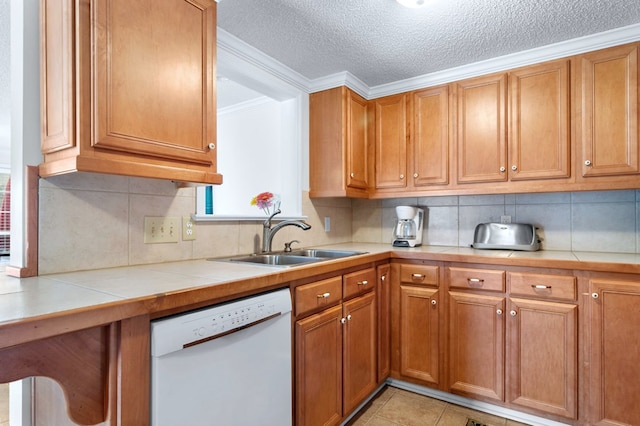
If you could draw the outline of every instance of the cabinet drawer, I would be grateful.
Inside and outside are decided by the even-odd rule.
[[[331,306],[339,302],[342,296],[342,276],[332,278],[307,284],[296,287],[294,291],[295,303],[295,312],[296,316],[323,308]]]
[[[509,291],[511,295],[528,296],[532,296],[540,298],[549,299],[576,300],[577,295],[576,278],[572,276],[509,272]]]
[[[402,264],[400,267],[400,282],[422,285],[439,286],[439,266],[409,264]]]
[[[375,269],[371,268],[343,275],[343,296],[346,298],[372,290],[375,286],[376,280],[376,274]]]
[[[464,268],[451,267],[449,270],[449,276],[450,280],[449,285],[452,288],[458,288],[505,292],[505,271],[495,270]]]

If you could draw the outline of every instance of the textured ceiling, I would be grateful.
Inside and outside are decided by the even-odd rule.
[[[347,71],[370,87],[391,83],[426,74],[633,24],[640,22],[640,5],[638,0],[432,0],[424,9],[406,9],[392,0],[220,0],[218,7],[218,26],[311,80]]]

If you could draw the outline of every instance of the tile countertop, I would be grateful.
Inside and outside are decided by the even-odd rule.
[[[268,266],[203,260],[183,261],[56,274],[20,279],[0,275],[0,338],[10,328],[19,328],[10,333],[13,338],[20,332],[27,335],[11,341],[15,344],[67,331],[69,321],[59,321],[60,330],[55,320],[73,315],[77,315],[77,329],[103,324],[138,315],[178,312],[182,306],[201,306],[286,286],[289,281],[340,270],[368,262],[380,261],[388,259],[414,259],[514,266],[577,269],[605,272],[640,273],[640,254],[594,253],[555,251],[521,252],[502,250],[480,250],[462,247],[424,246],[416,248],[396,248],[384,244],[347,243],[327,246],[323,248],[363,251],[368,254],[288,268],[276,268]],[[6,342],[0,348],[12,343]]]

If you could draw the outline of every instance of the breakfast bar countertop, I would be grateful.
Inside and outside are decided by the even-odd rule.
[[[424,246],[413,248],[395,248],[388,244],[346,243],[326,246],[322,248],[368,252],[360,255],[287,268],[202,259],[54,274],[21,279],[0,275],[0,335],[8,328],[19,326],[22,331],[31,333],[11,342],[5,340],[2,347],[60,332],[56,327],[55,319],[63,316],[78,315],[78,328],[140,315],[169,314],[189,306],[201,306],[287,286],[290,281],[337,271],[371,262],[399,259],[567,269],[603,272],[640,273],[640,254],[551,251],[524,252],[503,250],[480,250],[466,247]]]

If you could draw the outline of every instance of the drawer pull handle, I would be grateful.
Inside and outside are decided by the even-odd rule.
[[[532,285],[530,286],[534,289],[550,289],[553,287],[549,285]]]
[[[467,279],[469,286],[474,287],[482,287],[484,283],[484,279],[470,278]]]
[[[327,293],[319,294],[318,293],[317,298],[325,299],[329,297],[330,297],[330,293],[329,292],[325,292]]]
[[[368,282],[367,280],[365,280],[357,282],[357,285],[365,286],[369,283]]]
[[[425,275],[417,273],[413,273],[412,276],[412,280],[416,281],[418,280],[423,281],[425,279]]]

